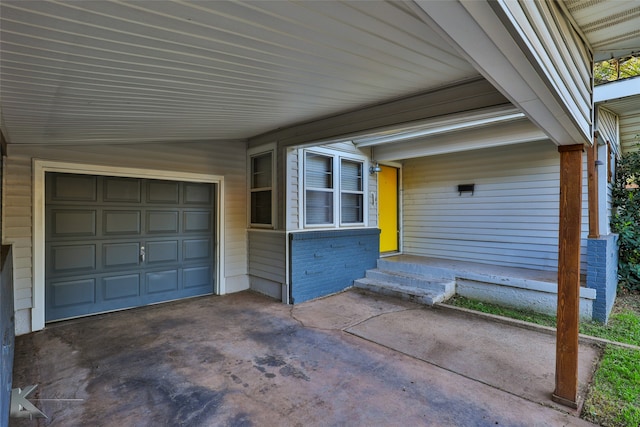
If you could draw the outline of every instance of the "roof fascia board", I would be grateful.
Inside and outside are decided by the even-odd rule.
[[[489,81],[546,133],[551,140],[558,145],[573,145],[577,143],[591,143],[591,139],[585,129],[578,124],[568,105],[563,101],[550,81],[550,76],[546,75],[542,66],[536,62],[535,52],[527,51],[527,47],[522,44],[514,34],[518,31],[510,21],[506,11],[499,16],[501,4],[482,1],[441,1],[415,0],[416,8],[422,10],[421,17],[435,29]]]
[[[640,76],[635,77],[599,85],[594,88],[594,103],[598,103],[632,96],[640,96]],[[638,101],[640,104],[640,99]]]

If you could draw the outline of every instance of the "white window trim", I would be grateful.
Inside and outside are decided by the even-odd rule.
[[[276,163],[277,144],[274,142],[247,150],[247,222],[248,228],[255,229],[276,229],[276,214],[277,210],[276,201],[277,188],[276,181],[277,176],[276,171],[277,161]],[[271,153],[272,166],[271,169],[271,224],[251,223],[251,214],[252,208],[251,204],[252,166],[252,158],[266,153]]]
[[[327,229],[366,228],[368,225],[368,203],[367,205],[369,159],[364,155],[355,154],[324,148],[318,147],[316,148],[302,148],[298,150],[298,158],[299,170],[298,177],[299,183],[298,187],[299,211],[299,229],[309,229],[318,230]],[[332,157],[334,174],[333,179],[334,183],[333,194],[333,223],[329,224],[306,224],[306,214],[305,210],[306,204],[306,153],[310,153]],[[346,160],[362,162],[363,172],[363,222],[359,223],[342,223],[341,212],[341,191],[340,187],[341,171],[341,160]]]

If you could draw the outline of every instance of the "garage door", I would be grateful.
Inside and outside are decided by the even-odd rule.
[[[215,187],[210,184],[157,180],[54,173],[46,173],[46,235],[45,320],[50,321],[145,305],[188,297],[214,293],[214,239]]]

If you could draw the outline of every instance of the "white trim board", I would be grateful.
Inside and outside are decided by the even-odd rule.
[[[216,283],[214,293],[221,295],[226,293],[224,278],[224,176],[172,171],[123,167],[33,159],[32,163],[33,177],[33,231],[32,235],[33,251],[33,305],[31,311],[31,332],[44,329],[45,323],[45,178],[46,172],[72,173],[79,174],[116,176],[181,181],[217,184],[216,198],[215,255]]]

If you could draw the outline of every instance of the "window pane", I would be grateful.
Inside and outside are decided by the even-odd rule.
[[[341,219],[342,223],[363,223],[363,194],[358,194],[342,193],[341,196]]]
[[[272,173],[272,153],[268,153],[258,156],[252,157],[252,179],[251,188],[262,188],[271,187]]]
[[[256,224],[271,224],[271,190],[266,191],[256,191],[251,193],[251,223]]]
[[[341,160],[341,168],[340,172],[341,176],[341,191],[362,191],[363,187],[362,167],[362,163],[358,162],[351,161],[345,160]]]
[[[312,153],[306,153],[305,176],[306,181],[305,184],[307,188],[322,188],[329,189],[333,188],[333,170],[332,163],[333,159],[330,157],[319,155]]]
[[[305,204],[306,224],[333,224],[333,193],[331,192],[306,190]]]

